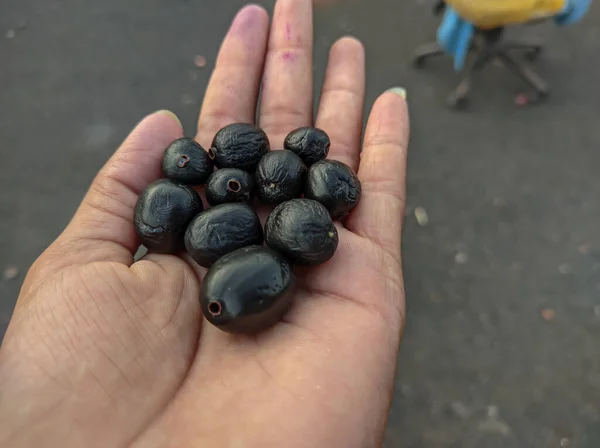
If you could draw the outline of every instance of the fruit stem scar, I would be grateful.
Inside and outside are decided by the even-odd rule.
[[[208,309],[209,313],[213,316],[218,316],[222,313],[223,309],[221,304],[219,302],[215,301],[211,301],[208,305]]]
[[[185,167],[190,160],[190,158],[188,155],[184,154],[182,155],[181,155],[177,163],[177,166],[181,168]]]
[[[228,181],[227,186],[228,190],[234,193],[236,193],[240,191],[241,190],[241,186],[240,182],[234,179]]]
[[[331,231],[328,233],[329,238],[334,238],[335,236],[335,232]]]
[[[209,148],[208,153],[209,158],[212,160],[214,160],[216,156],[214,152],[213,148]]]

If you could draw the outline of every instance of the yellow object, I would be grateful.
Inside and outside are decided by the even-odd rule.
[[[479,28],[486,29],[514,24],[525,23],[534,20],[552,16],[558,13],[564,9],[567,0],[446,0],[447,4],[452,7],[461,18],[471,23]]]

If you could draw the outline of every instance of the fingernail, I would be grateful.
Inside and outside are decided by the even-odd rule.
[[[405,99],[407,98],[407,90],[401,87],[395,87],[390,89],[387,91],[398,95]]]
[[[182,126],[182,124],[176,114],[171,111],[167,110],[160,110],[155,113],[159,114],[164,115],[169,117],[179,124],[179,126]]]
[[[261,15],[263,19],[267,15],[265,11],[260,5],[250,4],[239,10],[233,21],[229,32],[233,35],[240,35],[245,36],[255,28],[256,24],[260,23]]]

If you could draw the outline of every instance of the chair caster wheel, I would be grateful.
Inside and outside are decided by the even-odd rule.
[[[425,65],[426,57],[422,56],[417,56],[413,58],[413,66],[418,69],[423,68]]]
[[[541,48],[536,48],[528,51],[525,53],[525,57],[528,61],[533,62],[537,60],[540,56],[542,52],[542,48],[540,47]]]
[[[534,106],[543,103],[547,99],[549,95],[549,91],[538,91],[540,92],[528,93],[522,93],[517,95],[514,99],[515,104],[520,107]]]
[[[451,94],[447,99],[447,103],[448,107],[454,110],[465,110],[468,105],[468,98],[464,96],[458,96],[454,94]]]

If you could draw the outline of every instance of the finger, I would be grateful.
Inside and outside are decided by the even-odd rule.
[[[331,146],[329,158],[341,161],[356,170],[358,166],[359,154],[362,130],[362,122],[365,88],[365,57],[363,45],[357,39],[345,37],[339,40],[331,49],[317,117],[316,126],[326,131],[331,138]]]
[[[76,253],[78,257],[78,262],[105,260],[117,261],[130,265],[133,261],[133,255],[139,246],[133,224],[134,208],[140,193],[147,185],[160,177],[160,162],[166,147],[174,140],[183,136],[182,125],[172,112],[161,111],[147,117],[134,129],[121,146],[97,175],[69,226],[53,246],[53,250],[59,254]]]
[[[260,82],[264,64],[268,34],[269,17],[264,9],[255,5],[250,5],[240,10],[233,22],[219,52],[215,68],[208,86],[199,119],[197,141],[206,148],[209,147],[216,132],[223,127],[235,122],[254,123]]]
[[[272,149],[282,148],[285,136],[295,128],[312,125],[313,90],[312,55],[313,38],[312,7],[312,0],[278,0],[276,4],[269,43],[263,82],[260,112],[260,125],[270,137]]]
[[[393,255],[396,259],[400,259],[401,230],[405,207],[405,189],[407,149],[409,136],[409,120],[407,106],[401,90],[395,89],[380,96],[375,103],[369,118],[365,134],[365,140],[358,173],[362,186],[362,197],[356,209],[351,213],[346,222],[346,227],[353,232],[371,240]]]

